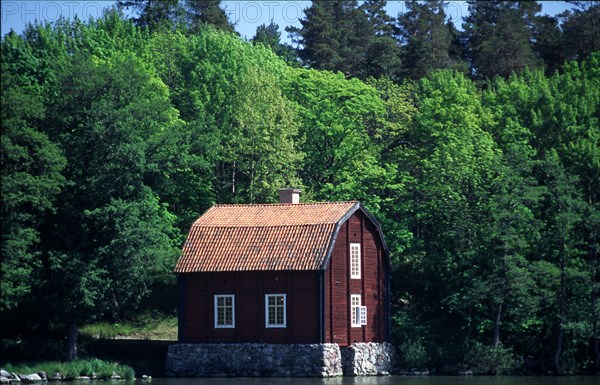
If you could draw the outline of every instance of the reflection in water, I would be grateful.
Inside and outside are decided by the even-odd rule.
[[[305,378],[192,378],[188,379],[162,378],[155,378],[150,382],[136,381],[136,385],[272,385],[394,385],[600,385],[600,376],[549,377],[497,376],[472,376],[468,377],[450,376],[429,376],[419,377],[389,376],[387,377],[339,377],[327,379]]]

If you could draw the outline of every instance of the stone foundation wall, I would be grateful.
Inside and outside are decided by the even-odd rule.
[[[179,344],[170,346],[167,354],[166,367],[166,376],[191,377],[288,377],[329,377],[342,375],[342,365],[340,347],[336,344],[249,344]]]
[[[166,363],[166,376],[187,377],[316,377],[386,375],[394,369],[396,361],[396,352],[394,346],[388,343],[356,343],[348,347],[341,348],[336,344],[248,344],[178,344],[169,346]]]
[[[355,343],[347,347],[341,349],[343,364],[343,374],[346,376],[363,376],[386,375],[395,370],[396,360],[396,349],[391,343]]]

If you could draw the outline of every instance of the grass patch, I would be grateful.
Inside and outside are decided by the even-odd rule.
[[[115,373],[125,379],[130,380],[135,379],[135,372],[131,367],[113,362],[93,358],[91,359],[81,359],[70,362],[46,361],[29,364],[20,364],[16,365],[8,364],[3,367],[6,371],[21,374],[26,374],[37,373],[43,371],[49,376],[53,376],[56,373],[60,373],[64,380],[74,380],[81,376],[95,377],[99,379],[109,379]]]
[[[101,322],[85,325],[78,330],[81,335],[93,338],[121,338],[138,339],[161,340],[177,340],[178,324],[177,317],[153,313],[140,316],[135,320],[126,321],[117,323]]]

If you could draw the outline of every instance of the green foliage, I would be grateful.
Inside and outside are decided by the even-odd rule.
[[[446,15],[444,9],[446,3],[440,1],[418,2],[413,0],[406,3],[407,11],[400,15],[397,20],[400,38],[403,43],[402,58],[404,76],[417,80],[437,69],[449,68],[458,68],[460,58],[453,57],[452,46],[454,42],[452,33],[451,24],[446,22]]]
[[[300,44],[298,55],[307,66],[316,69],[338,71],[352,77],[366,78],[370,76],[398,78],[400,64],[398,47],[392,34],[393,28],[393,22],[384,12],[385,1],[367,1],[359,8],[357,1],[312,1],[311,6],[305,10],[305,18],[300,20],[302,28],[289,27],[285,30],[290,32],[294,41]]]
[[[475,374],[495,375],[498,374],[511,374],[515,367],[517,361],[512,350],[501,345],[495,348],[475,342],[468,351],[465,359],[467,364]]]
[[[400,344],[398,348],[400,353],[400,361],[403,368],[410,369],[416,368],[418,369],[422,368],[426,368],[428,360],[427,354],[424,347],[420,342],[416,341],[409,340]]]
[[[33,283],[31,278],[41,267],[39,247],[40,238],[39,229],[42,217],[47,213],[55,211],[55,200],[65,183],[65,179],[62,173],[66,165],[66,161],[59,147],[37,128],[45,113],[41,88],[36,84],[3,71],[2,76],[2,131],[1,144],[2,162],[1,185],[2,203],[1,208],[2,226],[0,310],[13,309],[31,293]]]
[[[58,372],[65,380],[75,380],[81,376],[93,378],[94,376],[99,379],[109,379],[115,373],[125,379],[130,380],[135,379],[135,372],[131,367],[112,362],[102,360],[95,358],[89,359],[81,359],[69,362],[43,361],[16,365],[8,364],[2,367],[9,372],[22,373],[36,373],[42,371],[51,376]]]
[[[492,78],[497,75],[507,77],[513,72],[519,72],[526,68],[538,68],[538,62],[535,56],[531,42],[533,33],[530,27],[536,13],[542,8],[538,2],[509,1],[495,2],[486,2],[468,1],[469,7],[469,15],[465,19],[463,26],[469,60],[476,76],[481,79]]]

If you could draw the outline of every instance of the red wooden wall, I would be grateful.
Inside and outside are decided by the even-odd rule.
[[[319,286],[319,271],[283,271],[267,272],[253,271],[248,272],[197,273],[180,275],[184,297],[180,314],[184,318],[180,324],[184,331],[180,335],[180,342],[210,343],[245,342],[286,343],[319,343],[319,309],[318,296]],[[286,294],[287,328],[265,328],[265,294],[281,294]],[[235,294],[235,328],[214,328],[214,297],[218,294]]]
[[[338,234],[336,242],[329,264],[325,273],[325,288],[324,292],[325,314],[325,331],[324,342],[332,342],[344,346],[357,342],[385,342],[387,337],[387,309],[386,286],[388,271],[388,264],[383,252],[383,246],[378,233],[374,225],[361,211],[356,211],[342,226]],[[353,294],[361,294],[361,305],[367,306],[367,325],[359,327],[351,327],[350,296]],[[349,270],[350,258],[350,243],[361,243],[361,279],[351,279]]]

